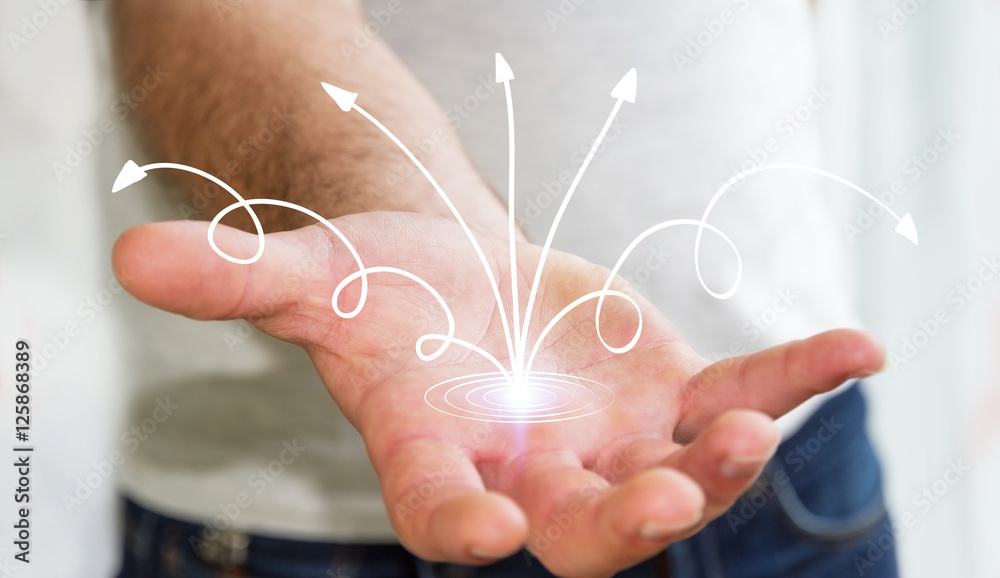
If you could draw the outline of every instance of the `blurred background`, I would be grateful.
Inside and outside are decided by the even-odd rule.
[[[898,525],[876,546],[896,549],[905,577],[1000,578],[1000,525],[1000,299],[1000,184],[1000,4],[994,0],[822,0],[818,3],[824,82],[832,97],[815,116],[825,129],[828,169],[878,193],[898,214],[912,213],[920,234],[919,250],[898,240],[871,203],[860,202],[843,224],[845,243],[857,251],[862,264],[857,286],[867,327],[883,338],[891,357],[885,373],[867,381],[873,408],[871,428],[884,462],[889,503]],[[22,44],[24,20],[41,11],[41,3],[19,0],[0,4],[0,19],[5,45],[0,48],[0,131],[35,135],[18,142],[0,138],[0,343],[5,349],[25,326],[48,338],[58,353],[42,371],[51,386],[34,394],[38,458],[35,471],[35,555],[40,558],[90,561],[84,576],[111,576],[117,555],[114,469],[102,467],[127,428],[108,416],[120,415],[121,377],[112,369],[99,375],[82,375],[73,369],[85,361],[113,369],[118,301],[106,255],[77,254],[46,247],[16,252],[18,232],[47,228],[69,244],[78,235],[102,236],[93,186],[100,155],[85,157],[67,175],[30,159],[66,160],[66,148],[106,115],[115,97],[111,87],[96,84],[95,46],[101,42],[87,21],[85,2],[53,0],[60,10]],[[0,576],[36,576],[12,563],[12,529],[0,526]],[[75,279],[73,285],[45,283],[54,293],[40,296],[18,280],[25,274],[45,278],[56,273]],[[0,408],[6,425],[13,394],[6,369],[0,379]],[[0,476],[0,496],[12,495],[15,482],[6,468]],[[28,118],[8,112],[27,103],[46,114]],[[54,305],[43,310],[26,310],[18,304],[32,297]],[[55,211],[42,213],[38,199],[58,197]],[[38,77],[29,87],[11,79]],[[69,561],[64,577],[81,570]],[[77,323],[77,333],[68,334],[67,321]]]
[[[904,577],[959,576],[994,578],[1000,575],[998,515],[1000,511],[1000,313],[1000,277],[988,266],[1000,256],[1000,184],[997,171],[1000,153],[1000,4],[992,1],[860,0],[819,2],[824,72],[836,96],[823,118],[831,170],[882,194],[896,213],[912,212],[920,234],[920,250],[890,241],[891,230],[870,225],[878,216],[869,203],[860,203],[844,231],[859,252],[862,265],[859,287],[865,324],[885,341],[891,360],[885,372],[867,382],[873,409],[870,426],[885,466],[889,506],[898,523],[905,513],[913,516],[909,527],[898,528],[896,543]]]

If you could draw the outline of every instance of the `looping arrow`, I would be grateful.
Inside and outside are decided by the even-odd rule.
[[[506,97],[509,141],[508,224],[511,285],[511,316],[507,315],[502,296],[491,266],[473,233],[451,200],[419,159],[387,128],[357,103],[358,94],[324,82],[321,86],[343,112],[356,111],[388,137],[410,160],[439,194],[469,239],[479,258],[489,281],[500,316],[510,359],[509,370],[492,355],[474,344],[456,338],[454,318],[443,297],[424,280],[404,270],[392,267],[366,267],[352,244],[331,222],[311,210],[285,201],[266,199],[245,199],[227,184],[205,172],[185,165],[162,163],[140,166],[130,160],[126,162],[113,185],[112,192],[118,192],[144,179],[149,170],[169,168],[190,172],[211,180],[231,194],[237,200],[218,213],[209,225],[208,242],[217,254],[235,264],[255,263],[264,253],[265,237],[261,223],[253,210],[252,205],[273,205],[297,210],[314,218],[333,232],[347,246],[359,269],[344,279],[335,290],[331,301],[335,313],[346,320],[358,315],[366,303],[369,275],[387,273],[406,277],[432,294],[445,311],[448,319],[448,334],[426,334],[416,341],[416,354],[424,361],[436,360],[452,343],[479,354],[496,366],[500,373],[465,376],[459,386],[450,380],[431,387],[424,397],[432,407],[447,414],[470,419],[483,419],[482,404],[493,404],[499,413],[489,418],[507,422],[528,423],[571,419],[603,410],[613,400],[613,393],[605,386],[569,376],[530,371],[542,343],[556,324],[578,306],[596,299],[595,323],[598,337],[604,347],[614,353],[625,353],[637,344],[642,332],[642,315],[638,302],[626,293],[612,290],[611,286],[622,266],[638,245],[655,232],[677,226],[697,227],[694,255],[695,269],[701,286],[715,298],[727,299],[736,292],[742,279],[743,265],[739,251],[730,238],[707,220],[724,194],[741,181],[754,174],[774,170],[789,170],[811,173],[834,181],[872,200],[898,221],[894,231],[917,245],[919,236],[910,213],[899,216],[875,196],[853,183],[831,173],[807,166],[783,163],[761,165],[737,174],[721,186],[712,197],[700,219],[672,219],[649,228],[632,240],[618,260],[602,289],[582,296],[562,309],[542,330],[530,352],[526,354],[528,334],[542,275],[556,233],[567,208],[624,102],[635,103],[638,75],[634,68],[628,71],[610,92],[615,104],[563,198],[547,234],[522,315],[516,254],[515,124],[510,82],[515,77],[511,68],[501,53],[495,53],[495,82],[503,84]],[[709,288],[702,275],[700,264],[701,240],[706,230],[722,238],[736,255],[738,267],[735,282],[725,291],[717,292]],[[227,254],[217,246],[214,236],[218,224],[226,214],[244,208],[253,220],[259,246],[252,257],[240,258]],[[612,346],[605,340],[600,323],[602,309],[607,296],[627,300],[639,316],[638,325],[630,341],[624,346]],[[573,388],[586,392],[600,403],[549,413],[548,408],[522,404],[533,403],[528,390],[549,394],[556,391],[565,393]],[[361,294],[355,308],[346,312],[339,307],[339,297],[346,287],[358,279],[361,283]],[[449,394],[467,387],[473,388],[468,395],[484,391],[473,405],[478,409],[460,408],[451,401]],[[507,388],[518,395],[509,396],[513,405],[490,401],[495,387]],[[431,353],[424,353],[423,345],[429,341],[439,341],[442,345]],[[430,401],[431,393],[444,398],[440,403]],[[494,376],[501,380],[497,386]]]

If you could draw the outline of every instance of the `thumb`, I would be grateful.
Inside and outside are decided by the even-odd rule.
[[[138,299],[152,306],[199,320],[224,320],[238,318],[268,317],[294,303],[303,292],[306,272],[310,274],[309,283],[324,282],[327,305],[331,293],[330,244],[325,235],[317,234],[316,227],[308,227],[291,232],[268,234],[263,237],[266,248],[259,260],[249,265],[230,262],[215,252],[208,242],[208,222],[178,221],[143,225],[127,230],[117,239],[112,252],[112,262],[115,275],[126,290]],[[258,236],[221,225],[216,228],[214,239],[219,249],[234,258],[247,258],[257,254],[259,246]]]

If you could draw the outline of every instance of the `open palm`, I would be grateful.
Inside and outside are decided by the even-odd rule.
[[[695,353],[667,320],[620,281],[611,288],[630,295],[642,313],[642,333],[632,350],[616,355],[601,343],[595,323],[596,300],[574,309],[542,339],[532,370],[570,375],[605,385],[614,398],[604,409],[576,419],[536,422],[506,412],[502,419],[463,419],[424,399],[432,385],[456,378],[499,371],[494,364],[472,350],[453,344],[431,362],[420,358],[413,345],[424,335],[447,333],[448,321],[436,297],[414,280],[383,272],[369,274],[365,305],[354,318],[343,318],[330,307],[334,288],[359,268],[341,241],[320,225],[268,236],[263,258],[251,265],[233,264],[213,253],[205,239],[207,223],[180,222],[140,226],[125,233],[115,246],[114,267],[128,291],[151,305],[198,319],[247,318],[267,334],[304,346],[335,401],[362,436],[380,481],[388,512],[403,545],[423,558],[474,564],[505,557],[526,544],[547,568],[558,575],[603,576],[634,564],[692,533],[726,510],[753,482],[780,441],[772,419],[853,377],[868,375],[882,367],[884,351],[871,337],[856,331],[840,330],[712,365]],[[333,223],[350,239],[367,267],[396,266],[419,276],[442,295],[454,316],[454,336],[509,363],[502,317],[476,254],[458,226],[446,220],[405,213],[368,213],[336,219]],[[541,281],[529,345],[533,346],[546,323],[577,297],[603,288],[608,271],[567,254],[550,253]],[[639,315],[629,300],[609,297],[603,304],[599,334],[614,348],[628,343],[637,331]],[[220,226],[215,241],[230,255],[252,255],[258,246],[256,236]],[[506,239],[490,239],[482,246],[501,287],[511,287]],[[519,246],[520,284],[526,293],[541,251],[526,244]],[[351,311],[363,293],[358,279],[337,296],[340,308]],[[421,345],[425,357],[443,344],[431,338]]]

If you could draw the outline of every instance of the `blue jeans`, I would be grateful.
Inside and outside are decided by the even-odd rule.
[[[880,469],[864,428],[866,405],[860,390],[855,386],[824,404],[793,438],[786,440],[758,482],[726,513],[690,539],[674,544],[665,552],[616,576],[624,578],[754,578],[758,577],[809,578],[893,578],[898,575],[890,523],[883,504]],[[197,524],[165,517],[126,499],[123,561],[119,578],[211,578],[226,577],[265,578],[454,578],[545,577],[552,576],[530,554],[523,552],[492,565],[476,568],[422,561],[396,545],[336,544],[294,541],[232,532],[216,535]]]
[[[785,578],[896,578],[898,574],[891,523],[883,504],[880,467],[865,430],[866,404],[859,387],[855,384],[843,393],[827,401],[794,436],[784,441],[758,482],[726,513],[691,538],[669,547],[673,578],[759,578],[779,576]]]

